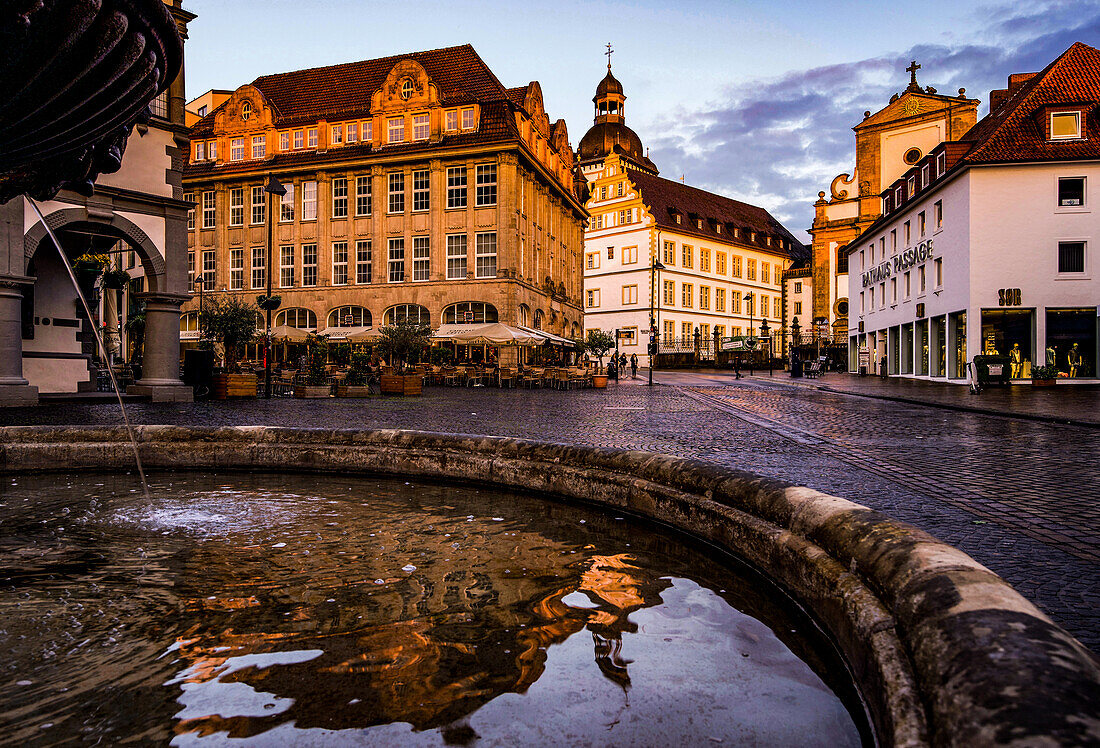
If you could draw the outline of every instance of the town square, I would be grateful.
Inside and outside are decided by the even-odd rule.
[[[164,0],[45,0],[0,7],[0,510],[0,651],[4,652],[1,744],[344,745],[1100,745],[1100,279],[1095,272],[1100,174],[1100,7],[1090,2],[908,7],[743,4],[458,5]]]

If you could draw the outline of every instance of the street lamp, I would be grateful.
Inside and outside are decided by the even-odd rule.
[[[769,376],[773,376],[773,369],[771,357],[771,345],[770,330],[767,319],[763,318],[760,330],[760,337],[767,341],[768,346],[767,355],[769,367]]]
[[[287,193],[287,189],[274,175],[270,175],[268,183],[264,187],[264,191],[268,194],[267,227],[267,248],[265,274],[266,286],[265,299],[270,302],[272,287],[272,258],[274,213],[275,207],[273,195],[277,195],[281,197]],[[272,309],[271,304],[267,302],[266,306],[265,364],[265,398],[270,399],[272,393],[271,372],[272,367],[271,356],[271,341]]]
[[[654,256],[651,268],[651,290],[650,323],[650,351],[648,373],[648,385],[653,386],[653,370],[656,352],[659,347],[658,336],[660,301],[658,288],[654,281],[654,273],[659,284],[659,271],[665,268],[658,258]]]
[[[745,294],[744,299],[749,311],[750,317],[749,338],[753,337],[754,294],[751,292]],[[754,374],[754,360],[750,351],[750,376]]]
[[[201,338],[201,324],[203,309],[203,293],[205,286],[205,275],[200,275],[194,279],[194,286],[198,289],[199,297],[199,310],[197,326],[197,330],[200,340]]]
[[[791,377],[801,377],[801,371],[795,369],[801,366],[799,359],[800,327],[797,315],[792,319],[791,328],[791,332],[792,338],[790,355],[791,361]]]

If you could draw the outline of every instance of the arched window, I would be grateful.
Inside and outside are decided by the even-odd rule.
[[[242,104],[241,111],[241,119],[245,121],[249,120],[251,116],[252,112],[252,107],[250,102],[246,101]]]
[[[197,312],[188,312],[180,316],[180,332],[197,331],[199,318]]]
[[[430,315],[427,309],[423,306],[411,304],[404,304],[391,307],[384,312],[383,322],[387,326],[404,323],[420,325],[431,325]]]
[[[537,330],[542,330],[544,323],[544,314],[542,310],[536,310],[534,314],[534,322],[533,327]]]
[[[302,308],[292,308],[279,311],[275,318],[274,325],[279,326],[285,325],[291,327],[302,329],[316,329],[317,325],[317,318],[314,312],[310,310]]]
[[[524,304],[520,304],[518,314],[518,324],[521,326],[529,326],[530,322],[530,309],[528,305]]]
[[[461,302],[447,307],[443,310],[442,323],[492,323],[498,321],[498,312],[494,306],[480,302]]]
[[[327,327],[332,328],[362,326],[372,326],[372,316],[369,310],[360,306],[342,306],[331,311],[328,317],[327,323]]]

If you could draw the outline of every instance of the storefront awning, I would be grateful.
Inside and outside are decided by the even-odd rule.
[[[546,331],[520,326],[520,329],[536,336],[541,339],[540,343],[548,343],[552,345],[556,345],[569,348],[575,347],[575,343],[571,340]]]
[[[319,334],[327,336],[330,342],[353,341],[352,336],[372,330],[370,326],[348,326],[346,327],[329,327],[320,332]]]
[[[537,345],[542,342],[540,336],[520,328],[516,328],[500,323],[484,323],[482,324],[443,324],[432,336],[432,340],[445,340],[457,343],[466,344],[514,345],[522,346]]]

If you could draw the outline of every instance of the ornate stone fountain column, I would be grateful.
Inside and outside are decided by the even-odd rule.
[[[36,405],[38,401],[38,388],[29,384],[22,371],[22,334],[21,330],[22,316],[23,286],[33,284],[35,278],[3,274],[0,277],[0,406]]]
[[[185,294],[149,293],[140,295],[145,304],[146,321],[142,365],[142,378],[127,388],[127,394],[149,395],[154,402],[190,402],[193,398],[193,390],[179,379],[179,333],[180,305],[191,297]]]

